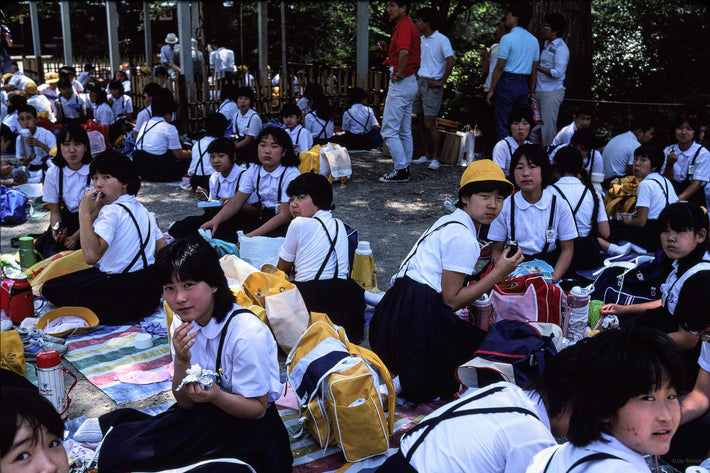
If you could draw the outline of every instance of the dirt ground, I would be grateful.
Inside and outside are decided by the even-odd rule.
[[[377,182],[377,178],[392,169],[392,160],[378,152],[352,152],[353,177],[345,184],[334,183],[334,215],[358,230],[359,240],[370,241],[380,290],[389,288],[389,280],[420,234],[440,216],[444,213],[444,198],[455,197],[463,168],[455,166],[442,166],[437,172],[422,165],[413,165],[410,169],[412,178],[410,182],[385,184]],[[149,209],[156,213],[161,229],[166,230],[171,222],[187,215],[198,214],[194,197],[188,192],[177,187],[159,183],[143,183],[137,199]],[[71,395],[73,400],[69,410],[69,419],[81,416],[95,417],[115,409],[118,405],[74,370],[80,380]],[[0,249],[2,253],[16,252],[10,246],[10,238],[45,231],[50,217],[46,216],[39,222],[30,222],[14,227],[1,227]],[[143,408],[174,401],[169,392],[122,406],[123,407]],[[65,366],[71,369],[71,365],[65,362]]]

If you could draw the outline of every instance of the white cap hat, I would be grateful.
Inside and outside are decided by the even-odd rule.
[[[174,44],[178,43],[178,37],[174,34],[176,33],[170,33],[166,36],[165,41],[166,43],[170,44]]]

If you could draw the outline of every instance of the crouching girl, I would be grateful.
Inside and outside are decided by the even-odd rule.
[[[181,467],[207,458],[236,458],[249,464],[259,473],[285,473],[291,471],[292,457],[287,432],[273,403],[280,395],[279,369],[276,343],[268,328],[252,313],[236,304],[220,265],[217,253],[200,237],[174,242],[159,254],[157,271],[165,299],[175,315],[171,328],[174,366],[173,391],[177,403],[162,414],[150,416],[131,409],[120,409],[99,418],[102,432],[114,427],[106,436],[101,452],[98,469],[103,472],[146,471]],[[210,386],[194,382],[181,385],[188,368],[195,363],[218,374]],[[230,471],[221,466],[219,471]]]
[[[460,364],[470,359],[485,335],[484,331],[459,319],[453,312],[476,300],[512,271],[524,258],[519,250],[513,256],[502,255],[494,269],[479,281],[471,286],[464,286],[465,277],[473,273],[480,251],[477,235],[481,224],[490,224],[500,212],[504,199],[513,191],[513,186],[504,176],[501,168],[488,159],[471,163],[462,175],[456,211],[437,220],[419,239],[401,265],[394,283],[377,306],[370,327],[370,345],[392,371],[398,372],[403,397],[412,402],[424,402],[439,396],[448,397],[457,391],[459,385],[453,373]]]

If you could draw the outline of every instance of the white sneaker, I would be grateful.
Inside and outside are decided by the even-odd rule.
[[[415,164],[428,164],[432,162],[433,161],[429,159],[425,156],[421,156],[421,157],[415,160],[412,160],[412,163]]]
[[[433,159],[428,166],[428,169],[437,170],[440,168],[440,163],[437,161],[439,160]]]

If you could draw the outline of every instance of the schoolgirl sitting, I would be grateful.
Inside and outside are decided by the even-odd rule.
[[[210,221],[203,224],[200,228],[209,229],[216,238],[232,242],[237,242],[236,230],[243,230],[247,236],[285,236],[291,217],[289,210],[289,199],[286,190],[291,181],[299,175],[298,166],[300,161],[294,151],[291,139],[286,131],[277,127],[265,127],[256,138],[259,164],[250,167],[241,180],[237,192]],[[252,194],[256,194],[259,210],[258,216],[241,217],[240,212]]]
[[[103,433],[113,427],[104,439],[98,468],[103,472],[152,471],[182,467],[209,458],[228,458],[241,460],[260,473],[290,473],[293,460],[287,431],[274,404],[281,392],[276,343],[268,327],[248,310],[238,306],[229,288],[217,254],[203,238],[194,237],[174,242],[160,253],[157,265],[157,276],[166,302],[174,314],[171,328],[174,369],[172,392],[177,402],[165,412],[156,416],[151,416],[132,409],[120,409],[100,417],[99,422]],[[181,386],[189,368],[195,364],[218,374],[211,385],[189,382]],[[244,471],[243,467],[221,464],[208,471]]]
[[[151,108],[152,97],[164,89],[158,84],[153,82],[148,82],[143,89],[143,96],[145,107],[137,115],[133,135],[134,141],[137,136],[138,132],[142,129],[143,125],[152,117],[152,106]]]
[[[633,172],[635,177],[641,179],[637,191],[636,210],[635,214],[620,215],[622,219],[610,222],[611,232],[610,240],[615,242],[622,241],[628,241],[637,245],[648,251],[657,251],[662,247],[658,237],[660,231],[657,219],[663,209],[679,200],[673,186],[670,181],[659,173],[663,164],[664,156],[662,151],[651,143],[637,147],[634,153]]]
[[[236,143],[237,154],[239,155],[239,160],[244,161],[251,159],[256,153],[256,143],[255,138],[261,130],[263,125],[260,116],[252,107],[254,105],[255,97],[254,91],[249,87],[241,87],[236,91],[238,112],[234,116],[233,120],[234,126],[234,131],[237,136]]]
[[[451,214],[441,217],[421,236],[401,265],[393,284],[376,307],[374,316],[370,324],[369,339],[372,348],[391,370],[398,373],[403,397],[412,402],[429,401],[439,396],[447,398],[457,391],[459,384],[454,375],[454,370],[462,363],[470,359],[485,334],[483,330],[461,320],[454,312],[476,300],[512,271],[524,258],[519,250],[513,256],[501,255],[495,268],[478,282],[469,286],[464,286],[465,277],[472,274],[480,253],[478,234],[481,225],[488,224],[496,218],[503,204],[503,199],[513,191],[513,185],[506,180],[501,169],[490,160],[479,160],[470,164],[462,175],[458,195],[457,209]]]
[[[48,204],[50,215],[50,224],[46,232],[36,240],[35,247],[45,259],[62,251],[80,249],[79,213],[79,204],[90,183],[90,174],[89,165],[92,159],[88,135],[84,128],[79,125],[70,123],[64,126],[58,131],[57,140],[59,144],[56,155],[52,161],[55,166],[50,166],[45,177],[43,192],[43,201]]]
[[[100,125],[106,125],[108,128],[110,143],[106,143],[109,147],[120,135],[121,131],[115,126],[116,122],[116,116],[108,101],[105,90],[100,87],[94,87],[90,93],[90,99],[95,105],[93,112],[94,120]]]
[[[530,134],[531,128],[534,122],[531,110],[528,108],[518,108],[511,111],[508,121],[508,128],[511,134],[499,141],[494,147],[492,155],[492,160],[501,167],[507,177],[511,176],[511,158],[519,146],[525,143],[529,143],[528,138]]]
[[[177,106],[171,93],[166,91],[156,94],[153,98],[151,104],[153,116],[138,133],[136,141],[136,148],[132,156],[139,174],[143,180],[161,182],[179,181],[186,172],[192,155],[190,151],[183,150],[179,138],[177,128],[168,122]]]
[[[190,178],[190,183],[194,192],[199,187],[209,192],[210,188],[210,178],[215,171],[211,164],[210,155],[208,149],[209,145],[217,138],[224,137],[225,131],[229,125],[228,120],[220,113],[213,112],[208,115],[205,120],[205,136],[194,143],[191,151],[192,157],[187,173]]]
[[[313,144],[327,145],[329,140],[334,134],[334,124],[332,118],[333,110],[329,103],[328,98],[324,96],[319,96],[313,100],[313,109],[305,115],[304,122],[305,128],[310,131],[313,138]]]
[[[665,335],[655,330],[646,329],[637,331],[611,330],[585,340],[575,363],[579,374],[574,393],[566,444],[545,449],[534,457],[525,473],[560,473],[574,471],[613,473],[650,472],[644,455],[661,455],[667,452],[680,420],[679,394],[683,388],[684,378],[678,353]]]
[[[70,79],[66,78],[61,78],[57,84],[60,93],[55,103],[55,112],[58,123],[65,124],[71,122],[82,123],[87,119],[83,108],[83,104],[75,90]]]
[[[710,152],[699,143],[695,141],[695,137],[700,131],[699,121],[695,115],[681,115],[672,122],[672,128],[677,142],[665,149],[666,161],[662,172],[665,177],[671,180],[679,200],[692,201],[702,206],[706,205],[704,188],[710,180]]]
[[[547,154],[541,146],[536,144],[523,144],[514,152],[510,165],[510,172],[521,191],[507,198],[500,213],[491,225],[488,236],[492,242],[492,256],[497,259],[502,253],[506,242],[516,240],[526,260],[542,259],[554,267],[552,278],[553,282],[558,282],[568,270],[574,254],[574,239],[578,237],[570,207],[546,188],[552,177],[552,168]]]
[[[331,185],[324,176],[312,173],[298,175],[288,186],[286,192],[290,199],[290,211],[294,219],[289,226],[285,239],[279,254],[278,268],[289,274],[294,274],[294,282],[303,297],[309,311],[326,313],[334,323],[344,327],[350,341],[359,344],[363,335],[365,302],[363,289],[349,277],[348,244],[347,232],[343,222],[331,215],[333,194]]]
[[[567,146],[575,147],[582,155],[584,168],[598,192],[602,191],[601,184],[603,180],[604,164],[602,155],[594,148],[595,140],[594,132],[589,128],[581,128],[574,132],[568,145],[562,145],[554,149],[550,154],[550,160],[554,163],[557,152]]]
[[[217,113],[221,113],[228,120],[229,124],[224,136],[228,138],[231,137],[234,132],[234,124],[233,120],[238,111],[236,90],[236,85],[230,82],[226,82],[222,87],[220,91],[220,98],[221,102],[216,111]]]
[[[349,149],[359,149],[366,150],[382,146],[382,139],[379,133],[380,126],[371,107],[367,105],[367,95],[364,89],[356,87],[347,92],[351,104],[350,108],[343,114],[342,121],[342,130],[345,132],[343,136],[336,136],[332,141],[337,142]],[[374,142],[371,135],[375,134]]]
[[[222,206],[234,196],[245,173],[250,165],[254,167],[254,163],[238,161],[234,143],[228,138],[220,137],[210,142],[206,151],[210,158],[210,167],[215,170],[210,177],[209,194],[201,187],[196,187],[195,194],[200,201],[220,201]],[[183,238],[195,234],[201,225],[213,218],[221,207],[206,207],[202,216],[191,216],[175,222],[170,226],[168,233],[175,238]],[[237,218],[241,218],[246,222],[251,222],[258,215],[259,209],[257,196],[252,194],[242,208],[237,214]],[[220,121],[224,121],[222,114],[215,114]]]
[[[155,218],[136,198],[141,183],[133,163],[127,156],[113,150],[97,156],[89,166],[94,188],[87,191],[82,198],[79,207],[80,239],[85,261],[94,267],[48,280],[42,287],[42,295],[56,306],[81,306],[89,308],[97,314],[101,323],[107,325],[119,325],[137,320],[154,312],[160,301],[160,289],[155,277],[153,263],[156,252],[165,245],[165,239],[157,226]]]
[[[313,138],[310,131],[302,126],[300,123],[302,115],[301,114],[301,110],[294,104],[286,104],[282,109],[281,114],[289,136],[292,141],[293,147],[297,157],[301,152],[310,150],[313,145]]]

